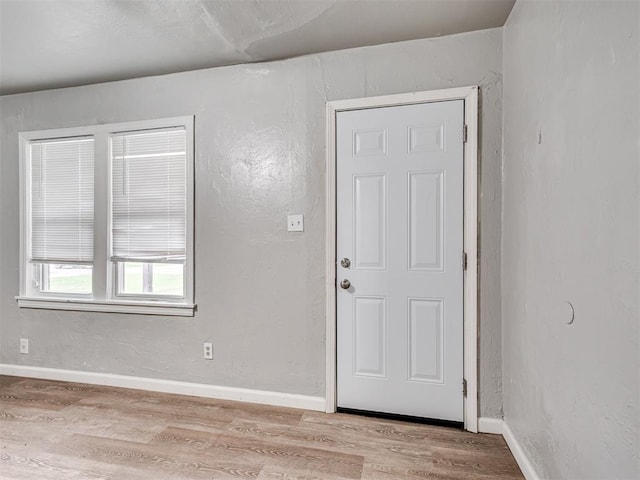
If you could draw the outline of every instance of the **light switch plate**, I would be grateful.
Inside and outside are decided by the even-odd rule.
[[[297,214],[295,215],[288,215],[287,220],[287,228],[289,232],[300,232],[304,231],[304,216],[301,214]]]

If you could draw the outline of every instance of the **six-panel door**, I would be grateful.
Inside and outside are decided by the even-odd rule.
[[[463,104],[461,100],[337,112],[337,407],[457,421],[463,421],[463,267]],[[350,267],[344,268],[339,261],[344,258],[349,259]],[[340,282],[346,279],[351,283],[348,289],[341,288]]]

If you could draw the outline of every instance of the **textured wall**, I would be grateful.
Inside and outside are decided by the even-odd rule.
[[[640,479],[638,456],[640,451],[638,394],[640,385],[638,336],[640,284],[639,264],[640,185],[639,115],[640,107],[640,2],[546,2],[518,1],[504,29],[504,166],[503,239],[502,243],[504,406],[505,419],[542,479]],[[575,321],[571,326],[568,302],[575,307]]]
[[[323,396],[325,369],[324,243],[325,135],[325,101],[479,84],[482,98],[481,179],[482,256],[480,344],[481,412],[483,416],[500,416],[500,254],[501,30],[495,30],[314,55],[278,62],[237,66],[74,88],[2,97],[1,225],[2,231],[0,286],[1,344],[0,361],[4,363],[112,373]],[[194,319],[19,309],[13,297],[18,293],[18,154],[17,135],[18,131],[184,115],[196,115],[196,301],[199,309]],[[305,233],[286,233],[286,214],[305,213]],[[202,360],[201,344],[208,339],[214,343],[215,361]],[[18,354],[18,338],[30,338],[30,355]]]

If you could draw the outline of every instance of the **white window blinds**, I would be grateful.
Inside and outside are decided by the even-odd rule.
[[[184,262],[186,255],[186,132],[184,128],[174,128],[120,133],[114,134],[111,138],[112,200],[111,208],[112,240],[112,261],[168,262]]]
[[[35,263],[80,264],[93,262],[94,198],[94,142],[92,137],[78,137],[72,138],[29,142],[30,152],[30,262]]]

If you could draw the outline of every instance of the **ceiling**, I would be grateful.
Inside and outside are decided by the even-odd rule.
[[[0,0],[0,95],[118,80],[226,65],[281,59],[311,53],[439,36],[503,26],[515,0],[105,0]]]

